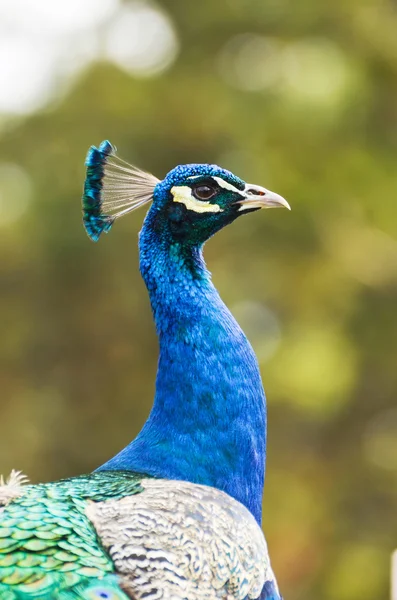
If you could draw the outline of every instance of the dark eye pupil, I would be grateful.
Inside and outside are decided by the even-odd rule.
[[[216,194],[216,190],[212,187],[208,185],[200,185],[193,188],[193,193],[194,197],[200,200],[207,200],[214,196]]]

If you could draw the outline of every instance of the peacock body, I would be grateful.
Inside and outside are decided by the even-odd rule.
[[[48,484],[26,485],[16,476],[0,487],[0,600],[59,599],[211,599],[280,599],[260,524],[266,448],[266,403],[256,358],[248,341],[216,291],[202,257],[202,246],[209,237],[241,215],[269,206],[288,206],[285,200],[266,189],[250,185],[216,165],[186,165],[175,168],[161,181],[116,159],[112,145],[105,141],[98,149],[92,146],[87,158],[87,175],[83,199],[84,224],[92,240],[110,230],[115,219],[152,200],[140,237],[140,269],[148,289],[160,345],[160,352],[154,403],[147,422],[135,440],[94,473]]]

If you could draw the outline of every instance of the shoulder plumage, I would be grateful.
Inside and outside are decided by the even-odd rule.
[[[180,597],[181,591],[188,600],[249,599],[259,598],[265,585],[278,593],[277,584],[271,568],[265,539],[259,526],[249,511],[241,504],[226,494],[214,488],[180,481],[148,479],[142,481],[143,492],[138,496],[127,496],[121,499],[89,504],[86,512],[113,560],[118,573],[122,574],[126,591],[134,598],[157,599],[157,590],[162,590],[165,597]]]

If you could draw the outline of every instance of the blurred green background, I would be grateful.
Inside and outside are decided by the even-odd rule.
[[[397,366],[396,361],[397,309],[397,3],[393,0],[336,0],[332,2],[280,0],[175,0],[124,2],[116,0],[70,0],[66,2],[16,0],[0,5],[0,271],[2,328],[0,340],[1,406],[0,473],[21,468],[35,482],[90,471],[119,450],[140,430],[152,403],[158,346],[147,296],[138,271],[137,237],[144,215],[142,210],[117,223],[110,235],[95,245],[88,240],[81,223],[80,200],[87,147],[109,137],[123,157],[160,177],[179,162],[216,162],[251,182],[271,188],[288,198],[293,210],[255,213],[219,233],[207,246],[205,255],[217,288],[246,331],[258,354],[269,405],[268,461],[263,523],[282,592],[288,600],[388,598],[389,554],[397,544]]]

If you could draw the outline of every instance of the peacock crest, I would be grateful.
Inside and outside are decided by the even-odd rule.
[[[93,146],[89,149],[86,160],[87,174],[84,186],[83,201],[83,222],[89,237],[96,242],[102,232],[107,233],[116,219],[152,201],[154,188],[160,182],[156,177],[131,165],[117,155],[116,147],[106,140],[101,143],[98,148]]]

